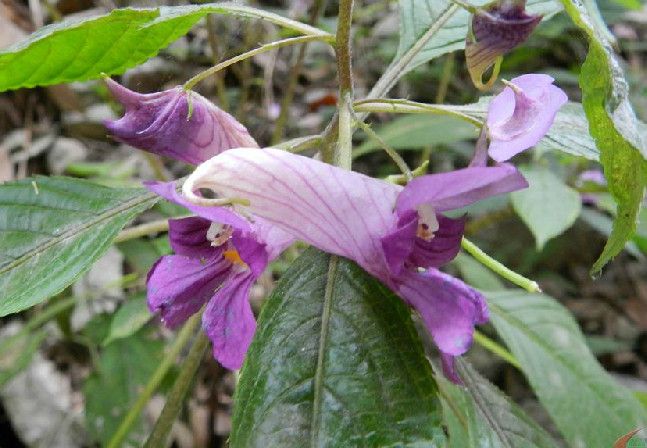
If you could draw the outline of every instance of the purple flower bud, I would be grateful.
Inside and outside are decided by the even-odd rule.
[[[493,98],[489,105],[486,121],[487,131],[490,142],[488,150],[490,157],[499,162],[505,161],[517,154],[537,144],[549,130],[555,118],[557,112],[568,100],[567,96],[561,89],[553,85],[553,78],[547,75],[539,74],[528,74],[512,79],[501,93]]]
[[[257,143],[249,134],[246,128],[234,118],[197,93],[184,91],[180,86],[165,91],[149,94],[142,94],[134,92],[107,78],[106,83],[112,94],[125,108],[125,115],[117,121],[108,121],[104,124],[117,140],[152,153],[197,165],[226,150],[238,147],[258,147]]]
[[[525,10],[525,2],[520,3],[504,1],[492,4],[476,11],[472,18],[471,30],[466,39],[465,51],[467,67],[473,82],[480,89],[489,89],[493,84],[497,77],[502,56],[524,42],[542,19],[542,15],[528,15]],[[482,81],[483,74],[494,65],[494,69],[490,78],[484,85]]]

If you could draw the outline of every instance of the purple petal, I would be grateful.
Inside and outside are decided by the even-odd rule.
[[[245,127],[231,116],[200,95],[194,92],[189,93],[178,87],[168,90],[151,94],[139,94],[129,90],[110,79],[105,80],[113,95],[125,106],[125,115],[119,120],[105,122],[106,126],[116,139],[133,146],[153,153],[194,164],[198,164],[228,149],[236,147],[254,147],[258,146]],[[189,115],[189,101],[193,109]]]
[[[209,207],[196,205],[188,200],[177,192],[175,182],[157,182],[149,181],[144,183],[144,186],[151,191],[159,195],[172,202],[182,206],[201,217],[210,221],[230,225],[235,228],[242,230],[251,230],[250,223],[245,219],[227,207]]]
[[[250,289],[255,280],[254,276],[248,273],[242,272],[230,278],[211,298],[203,316],[203,327],[212,343],[214,356],[224,367],[234,370],[240,368],[255,331],[256,325],[255,319],[248,300]]]
[[[213,256],[214,252],[214,247],[212,247],[206,236],[211,223],[211,221],[198,217],[190,217],[179,219],[169,219],[169,238],[171,247],[176,254],[197,258],[201,257],[206,258]]]
[[[437,213],[437,217],[439,224],[439,229],[434,233],[434,237],[430,241],[426,241],[420,238],[416,238],[413,250],[408,260],[413,266],[422,268],[439,267],[454,259],[460,250],[461,241],[463,236],[466,221],[466,217],[455,219],[449,218]]]
[[[501,164],[493,167],[471,167],[450,172],[428,175],[415,178],[409,183],[398,197],[396,207],[397,212],[400,216],[408,211],[413,210],[423,204],[431,204],[437,212],[461,208],[485,198],[525,188],[529,185],[521,174],[514,166],[507,164]]]
[[[249,212],[288,233],[325,251],[353,259],[378,278],[387,274],[380,238],[392,228],[395,218],[392,210],[401,187],[329,165],[312,159],[271,148],[255,150],[243,149],[233,149],[213,158],[199,166],[184,184],[185,196],[200,188],[212,189],[219,197],[241,197],[250,200]]]
[[[418,216],[416,212],[409,211],[398,220],[397,227],[381,239],[382,246],[389,269],[392,275],[397,276],[406,268],[410,269],[420,267],[424,268],[439,267],[455,258],[460,249],[460,243],[463,235],[466,218],[452,219],[439,214],[435,215],[440,225],[438,229],[434,234],[434,238],[429,241],[416,237],[418,225]]]
[[[456,357],[442,353],[440,355],[443,372],[446,378],[447,378],[455,384],[459,385],[463,384],[462,378],[458,375],[455,364]]]
[[[488,87],[496,80],[497,69],[485,87],[482,82],[482,76],[499,58],[525,41],[543,17],[539,15],[528,15],[523,6],[504,4],[496,2],[473,14],[471,28],[472,32],[467,36],[465,50],[466,61],[468,70],[475,84],[478,88]]]
[[[188,257],[181,255],[171,255],[160,258],[152,268],[148,275],[147,286],[147,296],[149,309],[154,313],[159,312],[164,323],[171,328],[175,328],[200,309],[209,299],[227,277],[231,269],[231,263],[222,258],[222,249],[213,248],[214,253],[210,259]]]
[[[490,102],[486,121],[490,140],[489,153],[492,158],[499,162],[505,161],[517,154],[537,144],[549,130],[559,109],[568,101],[566,94],[560,89],[552,84],[553,78],[547,75],[530,74],[515,78],[511,81],[520,91],[514,91],[511,87],[507,87]]]
[[[258,278],[265,269],[269,261],[265,243],[259,241],[255,235],[251,233],[243,232],[236,230],[232,236],[231,241],[233,244],[240,257],[249,267],[252,273]]]
[[[423,272],[408,271],[395,281],[398,283],[398,292],[404,300],[412,306],[421,316],[427,328],[441,352],[447,355],[458,356],[466,352],[471,345],[475,325],[487,322],[488,318],[487,306],[484,297],[478,292],[454,277],[434,269]]]

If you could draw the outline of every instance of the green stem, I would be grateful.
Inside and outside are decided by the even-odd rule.
[[[357,101],[354,104],[354,110],[369,113],[377,112],[392,113],[425,113],[447,115],[456,117],[465,121],[479,128],[483,127],[483,121],[457,110],[453,107],[439,104],[430,104],[422,103],[401,99],[394,99],[379,98]]]
[[[175,363],[178,356],[198,327],[201,321],[201,314],[196,314],[188,320],[179,333],[175,341],[161,363],[151,377],[136,401],[126,415],[108,443],[106,448],[117,448],[121,446],[123,441],[130,431],[153,394],[158,388],[170,369]]]
[[[355,121],[366,134],[377,142],[391,158],[398,167],[404,176],[407,182],[414,178],[413,174],[411,170],[399,153],[389,145],[374,131],[373,131],[369,125],[365,123],[357,117],[352,109],[352,106],[349,105],[349,109]],[[353,158],[357,157],[353,152]]]
[[[186,91],[193,89],[199,82],[227,67],[256,55],[289,45],[293,45],[301,43],[316,41],[330,41],[330,35],[308,35],[293,38],[289,38],[269,43],[244,53],[222,62],[198,74],[186,82],[183,87]]]
[[[152,432],[145,443],[144,448],[161,448],[166,446],[166,441],[174,423],[181,409],[184,399],[190,388],[205,352],[207,349],[209,341],[204,332],[200,331],[196,337],[186,358],[170,393],[161,414],[156,422]]]
[[[541,292],[539,285],[535,282],[513,271],[488,255],[479,248],[473,243],[464,237],[461,242],[461,247],[477,260],[491,270],[512,283],[530,292]]]
[[[483,347],[512,365],[521,370],[521,367],[518,360],[505,348],[493,340],[478,331],[474,331],[474,341]]]

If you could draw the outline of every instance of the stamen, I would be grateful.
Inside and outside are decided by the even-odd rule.
[[[211,246],[216,247],[220,246],[228,241],[231,236],[232,236],[233,230],[231,226],[213,222],[210,226],[207,232],[206,236],[207,240],[211,242]]]
[[[247,269],[248,265],[244,262],[240,256],[240,255],[236,249],[231,246],[228,250],[224,251],[223,256],[226,260],[230,261],[233,264],[241,267]]]
[[[431,205],[425,204],[417,207],[418,215],[418,226],[416,236],[426,241],[429,241],[434,238],[434,233],[439,229],[439,225],[435,211]]]

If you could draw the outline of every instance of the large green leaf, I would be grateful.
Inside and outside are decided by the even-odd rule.
[[[612,232],[602,253],[592,268],[592,272],[597,272],[611,259],[623,249],[627,240],[632,236],[636,226],[636,220],[647,181],[647,148],[640,131],[640,125],[629,101],[628,86],[622,69],[606,36],[606,27],[598,21],[592,19],[586,7],[595,8],[595,2],[587,2],[587,7],[579,0],[562,0],[565,9],[577,26],[585,32],[589,41],[589,52],[581,70],[580,81],[583,98],[583,106],[589,122],[591,134],[595,140],[600,151],[600,162],[602,163],[610,191],[616,200],[618,209]]]
[[[438,385],[441,391],[445,422],[448,427],[450,447],[455,448],[473,447],[478,448],[495,447],[518,448],[555,448],[556,442],[516,404],[482,376],[466,362],[461,360],[459,364],[459,370],[466,387],[462,388],[451,383],[442,377],[438,378]]]
[[[590,351],[576,323],[568,312],[557,302],[548,296],[517,291],[487,293],[493,324],[501,337],[520,363],[524,372],[537,396],[572,447],[596,447],[611,446],[617,438],[635,428],[644,427],[647,422],[647,414],[632,394],[612,379],[598,363]]]
[[[400,42],[394,61],[401,59],[408,52],[415,48],[418,52],[403,69],[402,74],[409,71],[430,60],[449,52],[463,49],[468,31],[468,24],[469,16],[468,12],[457,6],[450,0],[400,0]],[[553,0],[528,0],[527,9],[534,13],[539,13],[548,16],[561,10],[559,3]],[[430,36],[428,32],[433,25],[439,21],[443,23],[439,30]],[[472,2],[477,5],[487,3],[487,0]]]
[[[97,78],[101,73],[116,74],[142,63],[188,31],[196,22],[209,13],[226,14],[252,18],[261,18],[304,34],[327,35],[327,33],[312,27],[269,12],[233,3],[207,4],[163,7],[151,9],[115,9],[109,14],[90,18],[70,19],[45,27],[32,34],[28,39],[0,52],[0,91],[25,87],[31,87]]]
[[[62,177],[37,177],[0,185],[0,292],[0,316],[20,311],[39,303],[61,291],[92,265],[108,248],[114,238],[124,225],[139,213],[152,206],[157,200],[157,196],[142,189],[115,189],[99,186],[87,181]]]
[[[571,226],[580,214],[582,201],[579,193],[566,185],[554,174],[546,168],[539,168],[525,167],[522,171],[529,184],[529,188],[512,193],[511,198],[514,209],[534,235],[538,250],[541,250],[548,240],[561,234]]]
[[[444,439],[441,423],[441,409],[432,372],[412,323],[409,309],[387,289],[351,262],[310,249],[293,264],[265,304],[259,319],[258,330],[247,357],[236,392],[231,441],[231,447],[263,447],[406,446],[430,447],[441,446]]]

